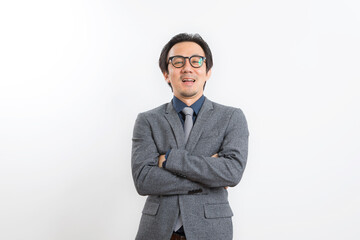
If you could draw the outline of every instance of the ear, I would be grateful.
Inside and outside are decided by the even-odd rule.
[[[211,76],[211,68],[206,74],[206,82]]]
[[[166,82],[169,83],[170,83],[169,76],[169,74],[165,72],[164,71],[163,75],[165,79]]]

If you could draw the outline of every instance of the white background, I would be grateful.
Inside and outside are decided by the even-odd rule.
[[[157,64],[161,49],[171,37],[180,32],[200,33],[212,49],[214,60],[213,74],[205,89],[205,95],[213,101],[242,108],[247,118],[251,135],[247,169],[240,184],[235,188],[229,189],[230,203],[233,209],[234,240],[292,240],[315,239],[338,240],[360,238],[360,149],[360,71],[360,5],[358,0],[308,0],[288,1],[284,0],[206,1],[37,1],[2,1],[0,7],[0,240],[101,240],[134,239],[138,226],[145,197],[138,196],[132,181],[130,162],[132,130],[137,114],[171,100],[172,94],[162,76]]]

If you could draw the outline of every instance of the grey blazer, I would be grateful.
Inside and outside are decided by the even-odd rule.
[[[148,195],[143,211],[136,239],[141,240],[169,240],[171,236],[180,211],[187,239],[192,240],[228,240],[232,239],[233,231],[231,218],[233,214],[228,201],[228,191],[223,187],[237,185],[241,179],[246,163],[248,151],[248,130],[246,120],[242,110],[221,105],[205,99],[186,144],[184,140],[184,130],[178,115],[174,109],[172,103],[168,103],[147,112],[138,114],[133,132],[132,159],[132,173],[136,189],[140,195]],[[170,150],[165,169],[158,167],[158,156]],[[218,152],[219,158],[210,157]]]

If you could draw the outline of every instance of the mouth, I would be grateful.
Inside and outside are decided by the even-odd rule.
[[[195,82],[195,80],[191,78],[184,78],[183,77],[182,82]]]

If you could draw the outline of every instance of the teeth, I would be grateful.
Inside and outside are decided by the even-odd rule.
[[[189,79],[185,79],[181,81],[185,82],[195,82],[195,80]]]

